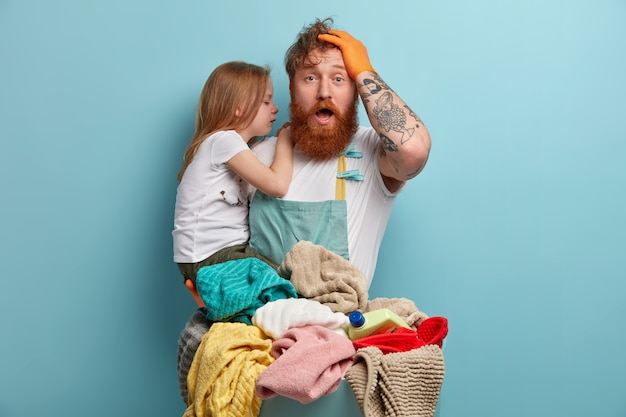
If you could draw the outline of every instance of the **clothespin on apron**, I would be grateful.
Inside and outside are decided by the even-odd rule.
[[[357,181],[361,181],[365,178],[358,169],[354,170],[346,170],[346,157],[355,158],[362,158],[363,153],[355,150],[356,144],[351,144],[340,154],[338,162],[338,168],[336,178],[336,200],[346,200],[346,179]]]

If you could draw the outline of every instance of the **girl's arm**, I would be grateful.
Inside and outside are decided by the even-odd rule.
[[[291,138],[291,133],[289,128],[281,128],[278,133],[275,156],[270,168],[261,162],[251,150],[240,152],[230,159],[226,164],[243,179],[256,188],[269,195],[276,197],[282,197],[287,193],[292,178],[293,168],[293,144]]]

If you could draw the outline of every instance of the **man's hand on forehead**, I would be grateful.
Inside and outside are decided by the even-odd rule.
[[[350,77],[355,80],[358,75],[365,71],[375,72],[370,62],[366,48],[361,41],[351,36],[348,32],[330,29],[328,34],[322,34],[318,35],[318,39],[332,44],[338,47],[341,51],[346,69]]]

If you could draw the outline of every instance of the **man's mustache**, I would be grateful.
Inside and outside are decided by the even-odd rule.
[[[323,100],[319,101],[306,113],[307,116],[311,116],[315,114],[321,110],[330,110],[333,114],[341,116],[341,111],[332,101],[328,99]]]

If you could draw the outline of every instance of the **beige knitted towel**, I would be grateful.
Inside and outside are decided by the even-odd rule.
[[[390,310],[405,320],[407,324],[415,330],[428,316],[423,312],[418,310],[414,302],[406,298],[386,298],[380,297],[378,298],[372,299],[367,302],[367,306],[365,311],[370,311],[385,308]]]
[[[349,383],[364,417],[433,417],[435,412],[444,375],[444,361],[441,349],[434,344],[404,352],[383,354],[377,347],[366,347],[358,350],[355,359],[355,363],[348,370],[345,376]]]
[[[367,303],[367,282],[363,273],[347,260],[321,246],[308,241],[298,241],[287,254],[277,270],[282,277],[290,280],[299,295],[306,298],[315,300],[331,308],[332,312],[341,312],[347,314],[355,310],[365,311]]]

